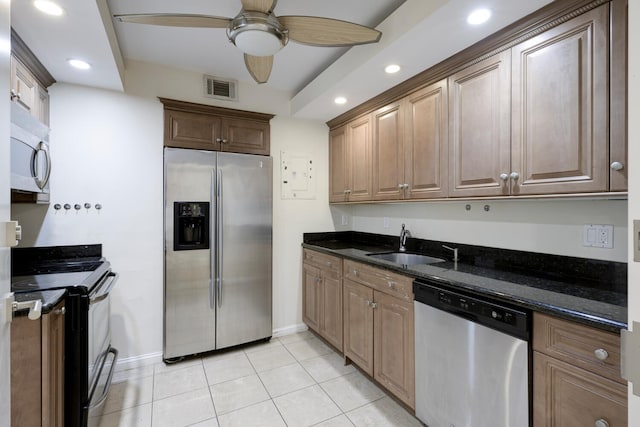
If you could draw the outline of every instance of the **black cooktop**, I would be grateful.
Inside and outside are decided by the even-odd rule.
[[[89,245],[55,246],[44,247],[12,248],[12,270],[11,287],[13,292],[29,292],[46,290],[76,288],[88,292],[110,269],[110,265],[102,256],[101,244]]]

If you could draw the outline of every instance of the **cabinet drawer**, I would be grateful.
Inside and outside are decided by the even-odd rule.
[[[533,349],[623,384],[627,382],[621,378],[620,365],[620,335],[538,313],[534,313],[533,338]]]
[[[342,271],[342,259],[337,257],[314,251],[305,249],[303,251],[303,262],[317,267],[325,271],[326,272],[330,271],[340,275]]]
[[[412,283],[413,279],[405,276],[352,261],[344,260],[344,273],[345,277],[356,282],[366,285],[381,292],[409,301],[413,301]]]

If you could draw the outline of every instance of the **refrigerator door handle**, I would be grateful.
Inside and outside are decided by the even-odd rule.
[[[215,228],[215,216],[210,214],[210,221],[209,228],[213,231],[214,235],[210,235],[210,275],[209,286],[210,308],[215,309],[215,292],[214,288],[216,279],[215,271],[216,272],[216,249],[214,244],[215,240],[215,234],[217,231]],[[216,187],[215,174],[215,170],[211,170],[210,183],[210,206],[213,206],[216,200],[215,195]]]
[[[222,171],[218,168],[217,175],[217,228],[217,268],[218,272],[217,279],[217,304],[220,308],[222,304],[223,265],[223,256],[222,252],[223,238],[223,212],[222,201],[223,197],[222,188]]]

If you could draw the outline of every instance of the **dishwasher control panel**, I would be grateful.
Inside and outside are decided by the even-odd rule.
[[[482,295],[466,295],[459,291],[448,289],[444,286],[415,280],[414,285],[415,302],[426,304],[483,325],[521,338],[528,339],[530,329],[528,317],[528,312],[524,309],[520,309]]]

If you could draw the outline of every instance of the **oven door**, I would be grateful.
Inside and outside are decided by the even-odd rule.
[[[89,425],[98,420],[102,413],[102,408],[108,393],[117,358],[117,350],[111,346],[110,333],[110,293],[117,282],[119,275],[110,271],[94,289],[89,296],[88,335],[88,362],[87,366],[89,383],[88,410],[88,417]]]

